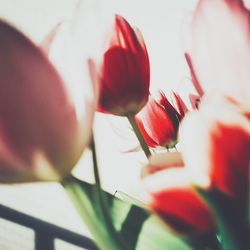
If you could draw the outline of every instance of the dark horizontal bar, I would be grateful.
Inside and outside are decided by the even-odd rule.
[[[31,216],[8,207],[0,204],[0,217],[32,229],[37,232],[43,232],[48,235],[49,235],[53,238],[57,238],[69,243],[73,244],[77,246],[85,248],[89,250],[98,250],[98,249],[94,242],[89,238],[73,232],[69,230],[63,228],[44,221]]]

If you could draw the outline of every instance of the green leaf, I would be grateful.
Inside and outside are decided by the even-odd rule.
[[[192,248],[184,242],[181,238],[174,234],[160,221],[158,217],[154,215],[150,215],[150,216],[145,222],[140,233],[136,248],[136,250],[159,250],[163,249],[170,250],[191,250]]]
[[[247,216],[244,212],[239,210],[239,206],[238,206],[233,202],[232,198],[222,193],[218,190],[214,188],[214,190],[206,191],[198,187],[194,187],[198,192],[204,199],[207,203],[211,210],[214,214],[217,224],[219,235],[221,239],[222,250],[248,250],[250,246],[249,241],[249,231],[247,221]]]
[[[106,192],[102,191],[102,195],[106,198],[107,203],[109,207],[112,218],[113,224],[123,242],[120,248],[117,249],[156,250],[164,249],[169,250],[188,250],[192,249],[179,237],[173,234],[158,217],[143,208],[117,198]],[[74,178],[72,185],[76,185],[77,189],[81,189],[85,197],[89,200],[87,203],[88,210],[93,210],[87,212],[92,218],[88,218],[88,220],[93,219],[94,224],[101,217],[100,212],[95,206],[95,190],[96,186],[86,183]],[[110,232],[104,233],[103,230],[103,223],[101,219],[98,226],[100,227],[102,235],[99,238],[97,243],[104,244],[105,240],[113,240],[108,238]],[[98,234],[98,227],[91,231],[94,234]],[[76,195],[83,196],[79,191]],[[81,207],[85,206],[84,199]],[[79,204],[76,202],[79,212]],[[76,197],[73,199],[80,199],[80,197]],[[114,246],[110,249],[116,249]],[[85,211],[82,208],[82,213]],[[106,238],[103,241],[102,237]],[[107,247],[102,249],[108,249]]]

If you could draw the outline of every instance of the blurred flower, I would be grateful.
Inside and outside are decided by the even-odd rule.
[[[110,38],[110,43],[104,54],[99,80],[100,84],[100,88],[99,111],[111,113],[115,115],[124,116],[128,114],[137,114],[147,102],[149,93],[149,82],[150,74],[148,54],[142,37],[138,30],[132,29],[128,22],[123,17],[116,15],[114,28],[112,36]]]
[[[155,155],[149,160],[149,164],[143,169],[144,183],[152,196],[150,203],[151,207],[160,214],[160,215],[166,222],[179,231],[187,229],[192,230],[190,226],[190,220],[195,226],[196,231],[211,228],[212,224],[212,218],[202,201],[192,188],[194,184],[206,189],[216,188],[233,199],[242,215],[246,216],[249,168],[250,160],[250,115],[245,108],[227,98],[213,96],[204,98],[199,109],[186,115],[180,127],[181,153],[168,153]]]
[[[144,173],[143,184],[151,196],[148,202],[150,207],[173,229],[177,232],[183,234],[187,234],[207,232],[211,230],[215,227],[214,220],[209,210],[204,202],[192,187],[192,183],[187,170],[183,167],[183,163],[179,153],[165,153],[155,155],[149,159],[149,164],[144,169]]]
[[[58,67],[59,71],[65,69],[62,79],[56,70],[49,61],[45,54],[20,32],[1,20],[0,25],[0,136],[0,182],[14,182],[44,180],[59,180],[64,176],[68,175],[73,167],[75,165],[87,144],[90,134],[94,111],[93,93],[91,91],[92,87],[84,82],[77,82],[79,74],[76,71],[75,78],[69,76],[75,72],[72,68],[67,69],[62,67]],[[61,55],[64,55],[65,50],[61,50]],[[64,47],[71,46],[74,44],[68,44]],[[63,42],[61,39],[61,47],[63,47]],[[73,90],[77,85],[79,89]]]
[[[189,114],[184,119],[180,129],[180,137],[182,141],[182,155],[186,166],[195,183],[205,188],[217,187],[221,191],[240,200],[246,200],[247,193],[249,165],[250,163],[250,114],[246,109],[226,98],[213,96],[212,98],[205,98],[201,104],[199,110]]]
[[[150,96],[148,102],[145,106],[136,116],[136,120],[139,127],[147,143],[150,147],[154,148],[158,146],[167,147],[172,147],[176,142],[177,138],[177,134],[180,120],[182,119],[182,115],[178,113],[174,107],[170,103],[165,95],[161,91],[158,99],[155,99]]]
[[[195,88],[197,92],[200,97],[203,96],[204,93],[197,78],[192,62],[192,61],[189,54],[186,51],[185,56],[185,58],[190,71],[191,79],[192,83]]]
[[[250,73],[250,38],[249,34],[250,28],[249,11],[245,6],[242,0],[226,0],[220,1],[200,0],[195,11],[191,27],[191,40],[188,59],[192,67],[195,78],[205,93],[214,92],[229,96],[239,102],[250,106],[250,93],[249,89]]]

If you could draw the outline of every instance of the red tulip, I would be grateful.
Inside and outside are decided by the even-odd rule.
[[[161,91],[159,100],[154,99],[151,97],[149,97],[149,100],[145,107],[136,115],[136,120],[141,131],[147,143],[151,147],[164,146],[173,146],[176,142],[177,137],[177,133],[181,116],[170,103],[164,94]]]
[[[167,153],[165,154],[158,154],[152,157],[149,161],[149,163],[145,170],[147,173],[143,180],[144,185],[151,195],[151,197],[148,202],[150,207],[173,229],[177,232],[183,234],[187,234],[207,232],[215,228],[215,225],[213,217],[208,208],[204,202],[192,187],[192,183],[188,173],[184,167],[183,169],[183,162],[179,157],[179,153]]]
[[[99,78],[100,84],[100,88],[99,111],[111,113],[115,115],[124,116],[128,114],[137,114],[147,102],[149,93],[149,80],[150,76],[149,69],[149,60],[146,48],[142,37],[139,32],[131,28],[128,22],[123,17],[116,15],[114,29],[109,46],[104,54],[102,67]]]
[[[242,0],[224,0],[218,1],[204,0],[200,0],[195,11],[191,27],[191,46],[188,52],[189,56],[189,60],[195,73],[196,79],[205,93],[220,93],[228,96],[234,99],[238,102],[250,106],[250,91],[249,87],[250,75],[250,38],[249,34],[250,30],[250,11],[245,6]]]
[[[204,99],[200,106],[199,111],[195,111],[184,118],[180,131],[180,138],[182,142],[182,154],[186,167],[193,178],[193,182],[205,188],[217,187],[222,192],[241,201],[246,199],[248,188],[248,182],[250,158],[250,112],[244,108],[228,99],[221,97],[215,98],[214,96],[211,98]]]
[[[1,20],[0,25],[0,139],[0,182],[14,182],[44,180],[58,180],[69,173],[78,160],[89,138],[94,111],[94,107],[92,98],[86,99],[84,90],[85,82],[78,82],[78,86],[83,85],[75,96],[71,84],[77,83],[68,81],[69,77],[63,80],[49,61],[46,55],[27,38],[17,30]],[[70,69],[64,75],[68,75]],[[62,56],[65,51],[61,51]]]

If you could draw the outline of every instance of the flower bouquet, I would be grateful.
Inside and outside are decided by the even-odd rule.
[[[191,80],[198,95],[190,95],[188,100],[184,100],[177,91],[159,91],[157,97],[150,92],[150,59],[144,39],[139,29],[133,27],[120,15],[112,15],[109,29],[103,32],[94,25],[87,36],[81,35],[86,27],[85,19],[93,17],[80,7],[77,16],[72,20],[58,24],[41,44],[37,45],[12,25],[4,20],[0,20],[0,182],[5,183],[16,183],[46,181],[55,181],[61,183],[80,216],[89,229],[98,248],[108,250],[153,249],[186,250],[190,249],[215,250],[250,250],[249,230],[250,105],[250,36],[250,11],[242,0],[198,0],[188,31],[186,49],[183,53],[183,59],[189,68]],[[144,200],[119,192],[114,195],[103,190],[93,128],[94,116],[96,112],[122,117],[128,121],[137,138],[141,154],[145,154],[145,162],[141,167],[141,184],[147,195]],[[72,171],[87,146],[91,149],[93,168],[95,183],[91,184],[74,176]],[[87,39],[91,41],[87,46]]]

